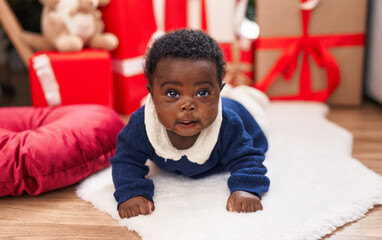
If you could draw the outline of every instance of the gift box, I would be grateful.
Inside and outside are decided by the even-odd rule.
[[[367,6],[367,0],[304,0],[300,1],[268,0],[257,0],[256,7],[257,21],[260,27],[260,36],[256,43],[255,58],[255,86],[268,94],[271,99],[327,101],[330,105],[357,105],[361,104],[363,71],[364,49]]]
[[[39,52],[33,55],[30,59],[29,73],[32,102],[34,107],[63,105],[74,104],[99,104],[111,107],[114,105],[113,92],[113,83],[111,57],[109,52],[101,50],[92,50],[86,49],[81,51],[68,53],[56,52]]]
[[[154,13],[154,8],[153,1],[119,0],[112,0],[107,6],[100,8],[105,26],[105,31],[115,34],[119,40],[119,45],[115,50],[111,52],[113,65],[115,93],[114,94],[115,107],[116,111],[125,114],[129,114],[136,110],[140,105],[140,101],[148,93],[145,86],[146,82],[143,71],[144,55],[148,46],[156,34],[157,30]]]

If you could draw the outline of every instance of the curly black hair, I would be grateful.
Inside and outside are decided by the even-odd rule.
[[[199,30],[185,29],[180,29],[168,33],[156,39],[151,47],[146,54],[144,69],[145,76],[151,85],[155,74],[156,67],[159,61],[168,58],[175,58],[197,60],[207,60],[216,63],[217,75],[220,85],[226,72],[225,66],[226,66],[221,49],[215,40],[207,34]]]

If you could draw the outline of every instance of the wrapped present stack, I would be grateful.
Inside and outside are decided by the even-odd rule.
[[[115,50],[111,52],[113,60],[114,84],[114,93],[115,107],[116,111],[125,114],[129,114],[136,110],[141,104],[141,100],[148,93],[145,86],[146,82],[143,71],[144,54],[157,29],[155,19],[153,12],[153,1],[121,0],[113,0],[106,6],[101,8],[103,20],[105,24],[105,31],[115,34],[119,40],[119,45]]]
[[[309,100],[327,102],[332,105],[338,105],[355,106],[361,104],[365,37],[367,6],[367,0],[303,0],[299,1],[271,0],[256,0],[256,9],[257,21],[260,27],[260,36],[256,43],[255,57],[256,87],[266,92],[271,99],[290,100]]]

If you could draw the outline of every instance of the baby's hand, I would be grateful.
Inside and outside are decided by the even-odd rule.
[[[259,198],[255,195],[251,193],[243,191],[234,191],[230,196],[227,202],[227,206],[226,207],[228,211],[233,212],[255,212],[259,210],[262,210],[263,208],[262,204]]]
[[[120,204],[118,209],[120,218],[127,218],[134,217],[140,215],[149,215],[153,212],[155,208],[153,203],[142,196],[136,196]]]

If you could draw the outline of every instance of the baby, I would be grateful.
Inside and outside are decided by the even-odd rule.
[[[221,98],[220,94],[225,84],[222,80],[225,74],[225,64],[220,47],[211,37],[201,31],[181,29],[167,34],[157,39],[147,53],[144,69],[148,81],[147,88],[149,92],[145,105],[133,113],[127,126],[119,133],[115,157],[111,158],[112,172],[115,189],[114,197],[118,203],[118,210],[121,218],[129,218],[134,216],[151,214],[154,209],[153,199],[154,187],[152,180],[144,178],[150,169],[144,164],[149,158],[159,167],[168,171],[192,178],[199,178],[228,170],[231,174],[228,180],[230,195],[227,202],[227,210],[233,212],[254,212],[262,209],[261,194],[268,191],[270,181],[265,175],[267,170],[263,163],[268,146],[265,135],[251,114],[239,103],[231,99]]]

